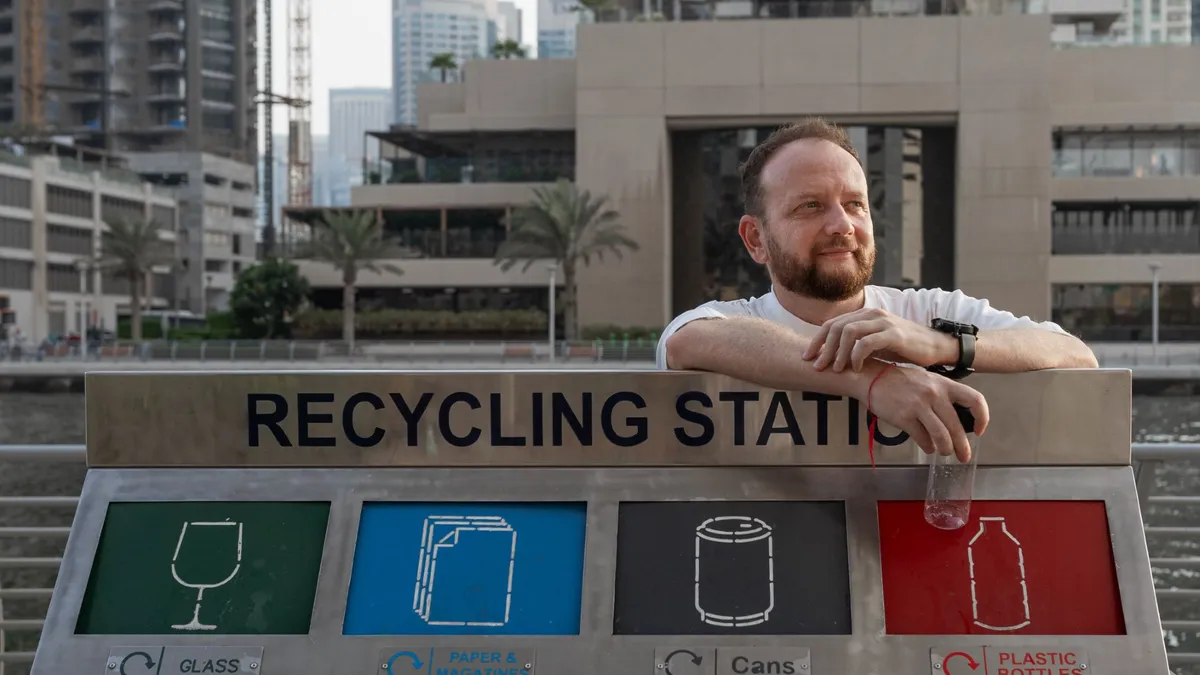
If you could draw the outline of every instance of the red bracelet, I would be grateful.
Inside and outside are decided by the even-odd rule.
[[[873,470],[875,469],[875,462],[873,450],[874,439],[877,423],[877,418],[872,418],[871,407],[871,395],[874,385],[884,373],[897,364],[888,362],[883,369],[875,376],[868,387],[867,402],[867,415],[869,420],[869,429],[868,448],[871,465]]]

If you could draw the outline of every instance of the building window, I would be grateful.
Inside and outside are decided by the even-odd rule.
[[[72,265],[55,263],[47,263],[47,287],[50,292],[71,293],[80,293],[81,272]]]
[[[0,217],[0,247],[14,249],[31,250],[31,222],[5,217]]]
[[[1054,134],[1054,175],[1062,177],[1081,176],[1117,177],[1200,176],[1200,131],[1148,132],[1072,132],[1061,131]]]
[[[106,224],[118,221],[135,222],[145,219],[144,203],[137,201],[112,196],[104,195],[101,202],[101,218]]]
[[[30,200],[31,182],[27,179],[0,175],[0,203],[10,207],[30,209]]]
[[[1052,207],[1052,254],[1080,255],[1177,253],[1184,254],[1200,254],[1200,201],[1172,201],[1168,202],[1085,203],[1081,202],[1057,202]]]
[[[203,238],[205,247],[229,248],[232,244],[232,238],[231,234],[227,232],[213,231],[209,230],[204,232]]]
[[[203,113],[204,128],[210,131],[231,132],[235,129],[234,118],[234,114],[230,112],[207,110]]]
[[[1052,318],[1056,323],[1085,340],[1117,342],[1149,342],[1152,338],[1152,320],[1151,283],[1139,284],[1054,284],[1052,291]],[[1160,284],[1159,303],[1159,339],[1165,342],[1200,342],[1200,283]]]
[[[445,258],[493,258],[499,245],[504,241],[506,234],[504,222],[506,209],[447,209],[447,233]]]
[[[383,210],[384,228],[386,232],[398,238],[403,251],[402,257],[413,258],[437,258],[444,257],[441,232],[441,212],[437,210],[410,211],[406,210]]]
[[[31,290],[33,265],[31,261],[5,259],[0,259],[0,288],[15,290]]]
[[[202,49],[202,69],[208,71],[231,74],[234,74],[234,52],[230,50],[207,46]]]
[[[47,185],[47,210],[51,213],[89,219],[92,218],[92,195],[84,191],[53,185]]]
[[[232,80],[208,77],[203,77],[203,97],[205,100],[223,103],[234,103],[234,84]]]
[[[48,252],[63,253],[90,257],[93,253],[93,234],[92,230],[53,224],[47,224],[47,248]]]

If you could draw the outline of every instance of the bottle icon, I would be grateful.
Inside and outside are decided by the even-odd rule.
[[[1008,528],[1004,517],[980,517],[978,530],[968,544],[967,550],[971,588],[973,619],[975,625],[991,631],[1015,631],[1031,624],[1031,620],[1023,550],[1021,543]]]
[[[767,622],[774,607],[773,539],[771,526],[759,519],[746,516],[723,516],[707,519],[697,527],[695,536],[694,597],[695,607],[704,623],[716,626],[738,627],[751,626]]]
[[[970,457],[966,463],[960,462],[956,455],[933,454],[930,458],[924,513],[927,522],[937,528],[947,530],[959,529],[966,525],[969,516],[980,444],[978,436],[974,432],[975,420],[970,410],[957,404],[953,404],[970,444]]]

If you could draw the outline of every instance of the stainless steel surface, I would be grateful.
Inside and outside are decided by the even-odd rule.
[[[101,671],[114,645],[209,646],[263,646],[269,675],[331,675],[378,672],[380,652],[389,648],[475,648],[494,651],[535,649],[539,673],[589,675],[646,672],[661,649],[804,648],[811,650],[811,669],[816,673],[911,675],[930,673],[930,650],[980,647],[1050,649],[1066,644],[1083,651],[1102,674],[1163,675],[1168,669],[1131,467],[980,467],[976,499],[1103,500],[1106,504],[1127,636],[893,636],[885,632],[875,504],[878,499],[922,499],[925,473],[922,467],[850,468],[820,467],[770,468],[545,468],[537,470],[498,468],[355,469],[320,471],[297,469],[100,469],[89,472],[34,665],[35,675]],[[845,500],[848,521],[853,634],[848,636],[613,636],[617,509],[619,502],[698,500]],[[580,635],[538,638],[513,636],[341,636],[361,506],[366,501],[587,501],[589,505]],[[309,636],[86,636],[73,633],[108,503],[114,501],[261,500],[328,500],[332,506]]]
[[[205,673],[247,674],[254,675],[265,672],[264,651],[261,647],[168,647],[161,645],[147,646],[127,646],[115,647],[109,651],[107,659],[102,666],[91,670],[98,675],[191,675]]]
[[[55,445],[31,444],[13,445],[0,445],[0,461],[57,463],[86,461],[86,446],[81,444],[67,444]],[[1187,461],[1200,459],[1200,443],[1176,442],[1164,442],[1160,443],[1131,443],[1131,457],[1134,462],[1167,461]],[[1156,499],[1148,494],[1147,498]]]
[[[978,672],[982,675],[1001,673],[1009,675],[1082,675],[1098,672],[1107,672],[1102,668],[1098,671],[1092,669],[1086,651],[1065,643],[1048,647],[1031,647],[1024,645],[998,646],[990,644],[980,647],[935,647],[930,650],[930,675],[953,675]],[[985,671],[976,671],[981,665]]]
[[[484,372],[339,372],[88,373],[86,391],[88,462],[91,467],[542,466],[663,466],[868,465],[866,406],[855,400],[802,392],[775,392],[717,375],[696,372],[558,371]],[[973,376],[970,383],[987,397],[992,423],[981,439],[980,465],[1130,465],[1131,373],[1126,370],[1055,370],[1022,374]],[[880,465],[922,465],[928,457],[889,424],[879,424],[875,457]],[[745,402],[742,416],[731,395],[757,399]],[[573,431],[576,420],[588,433]]]
[[[806,675],[812,672],[810,650],[805,648],[787,647],[759,648],[751,647],[721,647],[716,654],[716,675],[774,674],[783,675]]]
[[[657,675],[665,675],[668,671],[673,675],[716,675],[716,650],[712,648],[700,647],[690,648],[683,646],[656,648],[654,655],[654,671],[642,670],[647,673],[653,672]]]

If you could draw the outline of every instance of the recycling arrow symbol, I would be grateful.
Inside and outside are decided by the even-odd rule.
[[[699,667],[703,661],[703,657],[687,649],[679,649],[668,654],[664,660],[664,670],[666,675],[673,675],[671,668],[671,663],[673,658],[680,655],[687,655],[695,666]]]

